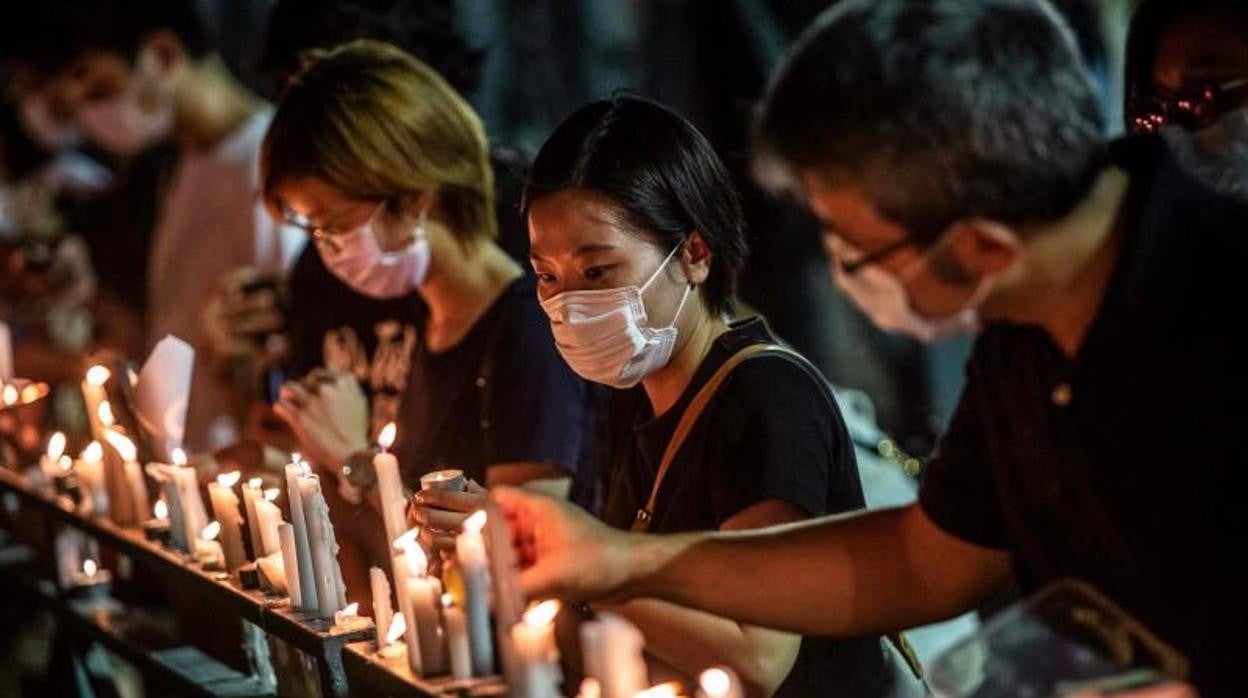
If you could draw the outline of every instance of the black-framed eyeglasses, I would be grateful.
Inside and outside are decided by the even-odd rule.
[[[1131,122],[1132,129],[1138,133],[1152,133],[1164,126],[1173,124],[1189,130],[1195,130],[1210,125],[1223,113],[1234,106],[1234,95],[1248,88],[1248,74],[1235,78],[1219,81],[1200,82],[1169,94],[1150,94],[1132,97],[1128,109],[1132,115]]]

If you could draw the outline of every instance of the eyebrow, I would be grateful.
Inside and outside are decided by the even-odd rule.
[[[587,243],[576,248],[572,255],[573,258],[585,256],[585,255],[600,252],[616,250],[618,246],[604,243]],[[546,261],[545,257],[535,250],[531,250],[530,258],[534,261]]]

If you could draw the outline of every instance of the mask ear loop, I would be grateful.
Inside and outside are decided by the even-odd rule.
[[[684,245],[684,240],[673,249],[656,269],[651,276],[638,290],[643,294],[659,275],[662,270],[670,263],[678,251],[682,249]]]

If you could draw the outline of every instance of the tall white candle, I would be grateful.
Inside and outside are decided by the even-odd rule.
[[[317,611],[319,617],[330,618],[346,604],[340,604],[340,593],[338,587],[339,574],[335,557],[336,546],[326,504],[321,489],[319,475],[307,475],[299,478],[299,486],[307,529],[318,604]]]
[[[265,554],[263,547],[259,521],[255,508],[255,501],[262,497],[261,489],[263,481],[259,478],[253,478],[246,483],[241,488],[242,495],[252,553],[257,558]]]
[[[208,518],[200,491],[197,471],[188,465],[185,453],[179,448],[174,448],[172,454],[173,466],[170,470],[177,486],[187,541],[194,541],[208,523]]]
[[[413,617],[411,598],[406,592],[406,581],[413,575],[409,567],[408,558],[405,552],[408,546],[415,545],[420,529],[414,528],[407,531],[394,542],[393,549],[401,552],[392,556],[392,570],[394,577],[396,596],[401,614],[405,619],[404,643],[407,650],[408,664],[414,675],[424,675],[418,639],[414,622],[407,622],[406,619]]]
[[[49,439],[45,454],[40,459],[40,468],[48,485],[51,486],[56,478],[61,474],[61,456],[65,453],[66,437],[62,432],[57,431],[53,433]]]
[[[316,611],[320,607],[316,591],[314,572],[303,503],[299,486],[299,479],[304,473],[304,469],[296,454],[293,464],[287,465],[285,470],[288,502],[291,514],[291,520],[296,546],[301,595],[301,603],[295,606],[300,610],[307,611]]]
[[[112,447],[121,458],[122,472],[127,485],[136,522],[146,519],[146,513],[151,510],[151,503],[141,469],[137,461],[137,449],[131,440],[113,429],[106,429],[105,435]]]
[[[278,527],[282,522],[281,511],[273,501],[279,492],[275,489],[266,492],[254,501],[254,509],[260,534],[261,544],[260,556],[270,555],[280,550],[280,541],[278,533]]]
[[[282,555],[287,591],[292,609],[302,608],[301,580],[298,559],[298,554],[293,525],[289,523],[281,523],[278,527],[279,542]]]
[[[385,572],[377,567],[370,567],[370,586],[373,603],[373,613],[378,649],[384,648],[387,644],[387,637],[393,616],[390,596],[391,588]]]
[[[600,613],[596,620],[581,625],[581,641],[586,675],[598,680],[604,698],[630,698],[647,687],[647,672],[643,655],[644,639],[640,631],[630,622],[616,614]]]
[[[412,539],[408,539],[405,549],[405,556],[410,576],[405,581],[404,592],[409,596],[411,616],[407,616],[409,626],[415,625],[421,659],[421,667],[424,676],[435,676],[444,672],[443,645],[440,616],[442,589],[439,579],[427,577],[427,558],[421,547]]]
[[[111,376],[111,372],[105,367],[98,364],[89,368],[84,379],[80,385],[86,412],[94,440],[99,440],[103,438],[103,425],[100,420],[99,413],[100,406],[106,399],[105,385]]]
[[[103,468],[103,449],[98,442],[94,441],[84,449],[74,467],[79,479],[81,488],[89,495],[83,502],[89,514],[99,517],[107,516],[109,508],[109,502],[107,490],[105,486]]]
[[[475,676],[486,676],[494,673],[494,660],[489,607],[489,564],[482,532],[486,522],[485,511],[478,511],[467,518],[462,525],[462,532],[456,539],[456,554],[464,583],[473,672]]]
[[[216,482],[209,483],[208,488],[214,514],[221,527],[221,540],[224,547],[226,570],[232,573],[247,562],[241,532],[241,515],[239,509],[239,501],[232,488],[239,481],[240,473],[236,472],[219,475]]]
[[[454,604],[454,597],[450,594],[443,594],[442,602],[443,606],[443,615],[451,673],[454,679],[466,679],[472,676],[471,658],[466,619],[463,610]]]
[[[389,423],[382,431],[378,438],[378,444],[381,450],[373,459],[373,463],[382,511],[383,523],[387,541],[396,541],[406,530],[406,497],[399,470],[397,458],[388,452],[395,438],[395,424]]]
[[[558,601],[547,601],[530,608],[524,615],[522,621],[512,626],[510,633],[518,659],[523,669],[520,673],[521,686],[513,687],[513,695],[523,698],[558,698],[562,678],[558,665],[558,656],[554,633],[554,619],[560,608]]]
[[[742,684],[736,674],[726,667],[712,667],[702,672],[699,677],[699,690],[697,694],[698,698],[743,698],[744,692]]]
[[[14,369],[14,358],[10,328],[6,323],[0,322],[0,381],[7,381],[15,378]]]

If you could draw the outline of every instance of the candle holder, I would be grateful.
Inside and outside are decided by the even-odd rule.
[[[171,526],[169,520],[155,519],[151,519],[143,524],[143,530],[145,539],[163,546],[169,546],[171,539]]]
[[[422,490],[434,490],[458,492],[466,491],[467,483],[463,470],[457,469],[444,469],[423,475],[420,480]]]

